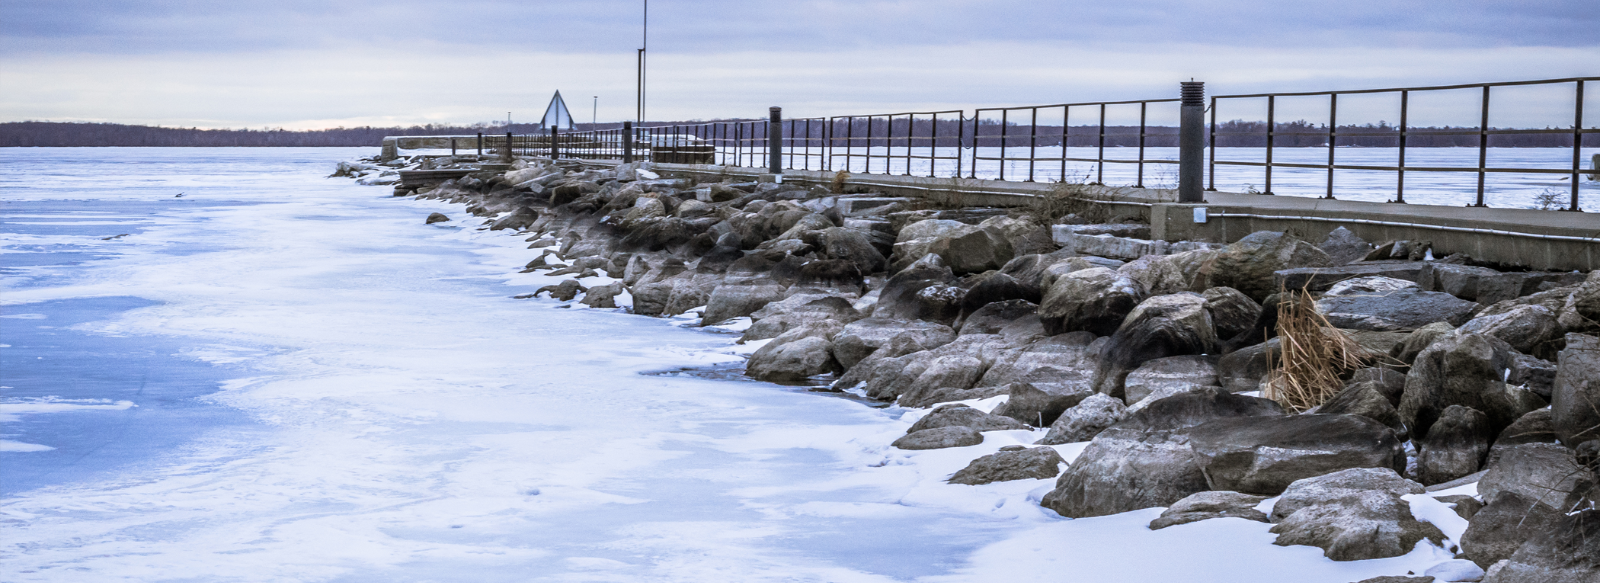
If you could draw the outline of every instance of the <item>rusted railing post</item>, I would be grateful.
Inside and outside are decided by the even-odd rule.
[[[1178,194],[1180,203],[1204,203],[1204,177],[1205,127],[1204,82],[1181,82],[1182,92],[1179,146],[1179,175]]]

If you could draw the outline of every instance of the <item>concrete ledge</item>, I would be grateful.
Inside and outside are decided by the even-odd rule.
[[[1149,219],[1152,240],[1230,243],[1259,230],[1283,231],[1314,241],[1342,226],[1374,244],[1390,240],[1430,240],[1437,256],[1463,252],[1479,260],[1543,270],[1592,270],[1600,267],[1600,214],[1529,210],[1376,203],[1298,197],[1207,192],[1205,205],[1177,204],[1175,190],[1093,186],[1087,192],[1096,202],[1114,207],[1113,213]],[[927,199],[954,206],[1026,207],[1051,190],[1051,183],[853,174],[845,184],[871,187],[892,196]],[[752,181],[766,169],[708,165],[656,164],[657,170],[701,178],[729,177]],[[806,186],[832,184],[834,172],[790,170],[784,174],[784,182]],[[1194,208],[1205,207],[1209,218],[1204,224],[1194,222]],[[607,167],[617,162],[590,161],[584,163]]]

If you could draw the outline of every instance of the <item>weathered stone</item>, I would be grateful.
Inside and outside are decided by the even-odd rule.
[[[1409,438],[1409,430],[1401,419],[1392,401],[1383,394],[1380,384],[1369,381],[1350,384],[1314,410],[1317,413],[1331,415],[1345,414],[1362,416],[1379,422],[1393,430],[1401,440]]]
[[[1147,361],[1172,356],[1207,354],[1216,352],[1217,341],[1209,312],[1204,309],[1204,299],[1198,294],[1184,293],[1150,298],[1138,304],[1127,316],[1108,341],[1097,369],[1094,384],[1097,391],[1124,399],[1124,382],[1128,374]]]
[[[970,313],[965,317],[959,329],[960,334],[1003,334],[1008,330],[1030,326],[1038,329],[1038,334],[1043,336],[1043,329],[1037,318],[1037,305],[1025,300],[1015,299],[986,304]]]
[[[1527,412],[1544,407],[1544,400],[1523,387],[1508,385],[1505,381],[1513,360],[1513,351],[1506,343],[1498,339],[1482,335],[1454,333],[1436,342],[1418,355],[1407,378],[1405,388],[1398,411],[1415,436],[1424,437],[1445,409],[1453,405],[1462,405],[1485,413],[1491,434],[1497,434]]]
[[[1424,575],[1438,581],[1455,582],[1472,582],[1481,581],[1485,573],[1484,569],[1469,560],[1458,559],[1442,562],[1434,565],[1424,571]]]
[[[1323,296],[1346,296],[1384,294],[1405,289],[1421,289],[1416,283],[1410,280],[1384,276],[1364,276],[1340,281],[1328,287]]]
[[[1216,518],[1239,518],[1259,522],[1269,522],[1266,514],[1254,508],[1268,497],[1228,491],[1211,491],[1193,494],[1173,504],[1147,526],[1152,530]]]
[[[901,407],[918,407],[928,405],[922,401],[928,393],[942,388],[965,389],[973,387],[985,370],[985,363],[975,356],[958,353],[936,355],[926,360],[921,372],[908,367],[904,372],[917,374],[901,374],[897,382],[890,383],[887,388],[876,382],[869,382],[868,394],[874,398],[889,399],[899,394]]]
[[[1475,563],[1486,568],[1502,560],[1508,559],[1528,540],[1554,527],[1561,517],[1560,513],[1553,508],[1515,492],[1502,491],[1489,500],[1487,504],[1470,519],[1468,527],[1459,541],[1462,552]]]
[[[1483,334],[1504,340],[1519,352],[1532,353],[1543,344],[1556,338],[1561,328],[1554,313],[1545,307],[1536,305],[1517,306],[1494,315],[1477,317],[1460,326],[1458,330],[1462,333],[1470,333]]]
[[[1415,287],[1425,263],[1408,261],[1373,261],[1326,267],[1314,267],[1287,269],[1274,272],[1274,282],[1287,290],[1305,289],[1312,292],[1331,292],[1344,288],[1342,293],[1349,293],[1349,288],[1376,285],[1391,287],[1398,282],[1408,283],[1404,287]]]
[[[978,228],[967,232],[959,233],[953,232],[935,239],[928,247],[928,252],[940,256],[955,274],[977,273],[989,270],[998,270],[1013,258],[1013,253],[1009,240],[1001,234],[987,229]]]
[[[1145,296],[1143,288],[1133,279],[1106,268],[1091,268],[1072,272],[1057,279],[1052,283],[1040,306],[1040,318],[1047,333],[1052,335],[1082,330],[1101,336],[1109,335],[1116,331],[1126,317]]]
[[[927,429],[955,426],[969,427],[980,431],[1007,430],[1024,430],[1028,428],[1025,424],[1011,418],[984,412],[965,405],[956,404],[938,407],[915,423],[907,430],[908,434]]]
[[[1371,252],[1372,247],[1369,243],[1342,226],[1329,233],[1317,247],[1328,254],[1330,265],[1338,266],[1347,264],[1364,259]]]
[[[1524,415],[1509,426],[1505,428],[1493,442],[1494,447],[1507,447],[1527,443],[1558,443],[1553,426],[1551,409],[1546,408],[1532,411]]]
[[[1271,516],[1275,524],[1269,531],[1278,535],[1275,545],[1308,545],[1323,548],[1327,557],[1337,561],[1360,560],[1400,556],[1410,552],[1417,542],[1426,539],[1442,544],[1444,536],[1435,526],[1415,519],[1402,495],[1423,493],[1424,489],[1420,484],[1401,478],[1393,469],[1357,468],[1300,480],[1290,485],[1274,505]]]
[[[1118,272],[1138,282],[1148,295],[1162,295],[1186,291],[1190,285],[1181,270],[1163,255],[1148,255],[1125,264],[1118,268]]]
[[[959,426],[948,426],[920,431],[903,436],[892,443],[893,447],[910,450],[922,450],[969,446],[981,444],[984,439],[981,433],[971,428]]]
[[[1418,281],[1424,290],[1439,291],[1467,300],[1489,305],[1503,300],[1514,299],[1521,295],[1526,276],[1519,273],[1504,273],[1484,267],[1431,262],[1424,268]]]
[[[1222,387],[1231,392],[1247,392],[1260,390],[1260,384],[1270,371],[1270,362],[1279,358],[1279,339],[1274,339],[1267,342],[1245,347],[1228,353],[1218,359],[1218,380]]]
[[[1164,241],[1160,241],[1116,236],[1108,234],[1089,234],[1082,232],[1072,232],[1078,225],[1054,225],[1052,234],[1055,242],[1061,245],[1063,251],[1084,255],[1130,260],[1149,255],[1164,255],[1168,249],[1168,244]]]
[[[566,279],[554,285],[548,285],[540,288],[534,293],[535,297],[541,294],[549,293],[551,298],[561,301],[569,301],[575,298],[578,294],[586,292],[588,290],[575,279]]]
[[[1327,267],[1332,264],[1327,254],[1311,244],[1279,232],[1262,231],[1251,234],[1228,246],[1200,268],[1193,283],[1197,290],[1223,286],[1235,288],[1258,302],[1279,290],[1274,272],[1281,270],[1305,267]]]
[[[1259,318],[1263,306],[1239,291],[1229,287],[1217,287],[1205,290],[1202,295],[1205,300],[1205,307],[1211,314],[1218,339],[1228,339],[1247,332]]]
[[[1281,407],[1271,401],[1234,395],[1220,390],[1210,390],[1169,397],[1121,421],[1099,434],[1060,478],[1055,489],[1041,500],[1041,505],[1064,516],[1076,518],[1107,515],[1156,506],[1168,506],[1189,495],[1209,489],[1182,430],[1210,420],[1228,417],[1283,414]]]
[[[857,230],[839,227],[832,227],[821,230],[819,249],[830,258],[850,261],[864,274],[869,274],[887,269],[888,261],[873,245],[869,236]]]
[[[1217,358],[1209,356],[1186,355],[1149,360],[1127,375],[1124,385],[1126,402],[1136,403],[1154,394],[1170,395],[1219,385],[1217,378]]]
[[[772,302],[750,315],[755,321],[741,338],[741,342],[773,338],[797,326],[824,319],[846,324],[859,320],[861,316],[851,305],[849,301],[841,297],[818,294],[796,294],[778,302]]]
[[[1009,399],[997,413],[1036,427],[1048,427],[1058,419],[1064,411],[1076,405],[1092,393],[1086,384],[1069,385],[1046,385],[1038,386],[1025,382],[1017,382],[1009,385]]]
[[[1128,410],[1121,400],[1102,394],[1093,394],[1062,413],[1050,426],[1050,430],[1045,437],[1035,443],[1039,445],[1054,445],[1089,441],[1101,432],[1125,418]]]
[[[1344,329],[1386,331],[1414,329],[1437,322],[1446,322],[1455,327],[1465,323],[1480,306],[1476,303],[1460,299],[1448,294],[1407,288],[1383,294],[1325,297],[1316,303],[1318,310],[1324,314],[1333,326]]]
[[[1594,485],[1595,477],[1588,469],[1578,465],[1573,450],[1557,444],[1530,443],[1497,448],[1492,450],[1486,465],[1487,470],[1478,483],[1478,494],[1485,499],[1492,499],[1496,494],[1506,491],[1514,492],[1559,510],[1566,510]]]
[[[1211,488],[1267,495],[1279,494],[1294,481],[1352,468],[1387,468],[1402,472],[1405,467],[1405,452],[1399,439],[1384,425],[1365,417],[1350,415],[1297,415],[1277,417],[1247,417],[1214,420],[1189,430],[1190,444]]]
[[[1055,477],[1061,472],[1060,467],[1065,461],[1053,447],[1037,447],[1011,451],[1003,451],[976,459],[967,466],[950,477],[947,482],[952,484],[979,485],[995,482],[1028,479],[1046,479]]]
[[[1545,529],[1522,545],[1502,567],[1485,577],[1484,583],[1592,583],[1600,579],[1600,510],[1591,509],[1564,516],[1550,528]]]
[[[530,208],[522,207],[492,223],[490,230],[495,231],[507,229],[518,230],[524,230],[538,218],[538,213]]]
[[[618,308],[614,298],[625,290],[623,284],[619,281],[610,284],[593,286],[588,289],[580,303],[595,308],[607,309]]]
[[[1037,303],[1040,299],[1037,289],[1031,289],[1002,272],[990,272],[978,277],[976,283],[969,288],[962,297],[960,305],[960,313],[965,317],[992,303],[1013,300],[1022,300]]]
[[[1417,459],[1417,479],[1426,486],[1451,481],[1477,472],[1488,455],[1490,443],[1495,434],[1491,432],[1487,416],[1476,410],[1459,405],[1452,405],[1446,409],[1428,431],[1426,438],[1420,441]]]
[[[814,376],[838,371],[839,366],[831,352],[828,337],[842,328],[837,322],[822,320],[787,332],[773,339],[752,354],[747,364],[747,375],[763,381],[786,382],[798,381]]]
[[[441,222],[446,222],[450,221],[449,217],[441,213],[435,212],[429,214],[424,223],[429,225]]]
[[[1088,385],[1092,378],[1099,347],[1095,342],[1095,336],[1086,332],[1075,332],[1040,339],[1030,343],[1020,350],[998,358],[989,368],[979,382],[979,386],[996,386],[1024,382],[1039,385]]]
[[[1417,329],[1407,336],[1406,340],[1392,349],[1390,355],[1408,365],[1412,364],[1420,353],[1438,339],[1454,331],[1455,327],[1447,322],[1436,322]]]
[[[939,307],[929,305],[927,300],[936,298],[919,297],[919,293],[931,286],[947,286],[954,279],[951,271],[937,255],[927,255],[889,278],[880,294],[872,315],[876,317],[906,320],[926,319],[932,321],[943,320],[944,313],[929,313],[929,309]],[[948,319],[953,320],[955,313],[950,313]]]
[[[849,369],[881,347],[886,345],[893,339],[902,335],[924,350],[944,345],[955,339],[955,333],[950,327],[931,322],[901,321],[875,317],[861,320],[848,324],[833,338],[834,344],[833,353],[841,365]]]
[[[1600,437],[1600,337],[1578,334],[1566,334],[1566,348],[1559,353],[1556,376],[1553,384],[1551,399],[1552,425],[1557,437],[1561,442],[1574,447],[1581,443]]]
[[[784,299],[785,288],[769,278],[731,284],[718,285],[712,292],[702,319],[702,325],[717,324],[738,317],[748,316],[770,303]]]

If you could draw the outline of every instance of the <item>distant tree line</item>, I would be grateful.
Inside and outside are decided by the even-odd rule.
[[[386,135],[462,135],[545,132],[536,124],[415,125],[407,127],[363,127],[314,130],[175,128],[107,123],[47,122],[0,122],[0,147],[62,147],[85,146],[172,147],[377,147]],[[1001,124],[996,120],[969,121],[896,118],[861,117],[831,121],[832,147],[839,148],[848,143],[856,147],[954,145],[994,147],[1060,146],[1063,142],[1063,128],[1058,125]],[[1445,127],[1412,127],[1407,137],[1407,147],[1477,147],[1477,128]],[[1395,147],[1399,144],[1398,128],[1387,123],[1337,126],[1338,146]],[[1275,147],[1326,147],[1328,127],[1301,120],[1276,123]],[[1235,120],[1217,124],[1217,147],[1265,147],[1266,122]],[[1490,147],[1572,147],[1572,133],[1490,135]],[[1080,125],[1067,128],[1064,141],[1071,147],[1095,147],[1101,142],[1099,125]],[[1104,146],[1131,147],[1139,145],[1138,126],[1105,126]],[[813,119],[808,128],[803,121],[784,127],[797,138],[810,138],[813,145],[822,146],[830,123]],[[1176,147],[1178,127],[1146,126],[1146,147]],[[694,121],[684,122],[647,122],[646,126],[695,125],[737,120]],[[722,127],[694,129],[695,134],[722,139]],[[618,128],[621,124],[577,124],[577,130]],[[1600,147],[1600,134],[1585,134],[1584,147]],[[764,127],[754,136],[737,134],[730,126],[726,137],[764,137]]]

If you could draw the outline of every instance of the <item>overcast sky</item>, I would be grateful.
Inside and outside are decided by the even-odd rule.
[[[660,0],[650,3],[649,119],[702,119],[759,116],[776,104],[792,117],[1172,97],[1183,79],[1205,80],[1211,93],[1347,89],[1600,75],[1600,13],[1592,0],[1359,0],[1300,2],[1289,0],[1149,0],[1033,2],[714,1]],[[576,118],[615,122],[633,117],[635,50],[641,45],[641,1],[455,2],[287,0],[258,2],[85,0],[3,0],[0,18],[0,119],[142,123],[174,126],[319,128],[336,126],[451,123],[538,118],[553,91],[561,89]],[[1571,125],[1571,85],[1559,91],[1505,92],[1505,99],[1530,103],[1505,123]],[[1395,121],[1380,101],[1347,109],[1341,100],[1341,121]],[[1599,86],[1590,88],[1588,126],[1600,117]],[[1284,116],[1312,118],[1325,108],[1307,102]],[[1457,119],[1441,106],[1440,123],[1473,124],[1476,119]],[[1223,117],[1249,117],[1250,111],[1225,111]]]

